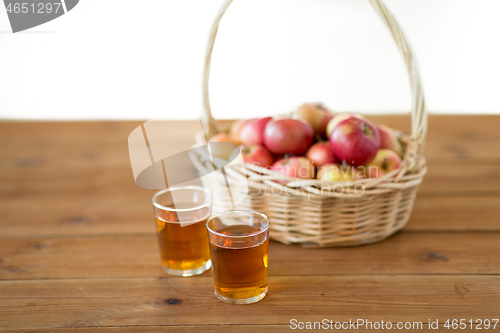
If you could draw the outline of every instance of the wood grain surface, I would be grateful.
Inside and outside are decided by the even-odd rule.
[[[439,331],[448,330],[443,326],[447,319],[494,319],[500,316],[500,137],[500,116],[431,116],[425,151],[429,170],[419,191],[412,216],[405,230],[378,244],[347,248],[311,249],[271,242],[269,252],[269,295],[261,302],[247,306],[234,306],[218,301],[214,294],[211,271],[190,279],[167,276],[160,268],[150,199],[154,191],[138,188],[134,183],[128,154],[127,135],[143,122],[0,122],[0,331],[15,332],[194,332],[291,332],[290,320],[294,318],[303,322],[327,319],[341,322],[360,318],[374,321],[407,322],[424,322],[422,332],[435,331],[428,328],[428,320],[439,321]],[[198,125],[195,121],[171,122],[172,130],[165,133],[166,142],[188,142],[187,133]],[[372,121],[402,130],[410,128],[409,116],[371,116]],[[381,330],[358,329],[367,332]]]
[[[21,326],[31,329],[53,327],[181,325],[223,324],[238,324],[243,325],[256,320],[261,324],[287,324],[294,318],[303,321],[319,321],[330,317],[341,322],[359,317],[374,321],[381,320],[394,322],[439,320],[443,322],[450,318],[496,318],[500,309],[499,277],[493,276],[426,276],[412,275],[406,276],[364,275],[316,276],[275,276],[269,278],[269,295],[257,304],[246,306],[236,306],[220,302],[213,294],[213,278],[200,276],[187,279],[180,278],[82,279],[20,281],[2,281],[2,309],[0,320],[3,329],[12,329]]]
[[[269,276],[294,275],[298,276],[313,275],[385,274],[389,275],[412,274],[418,275],[427,274],[500,274],[500,233],[479,232],[475,233],[414,233],[402,232],[385,241],[367,246],[340,248],[302,248],[298,245],[286,245],[276,242],[271,242],[269,250]],[[57,279],[74,278],[164,277],[159,265],[156,236],[137,236],[103,237],[31,238],[17,238],[3,239],[0,251],[0,280],[53,278]],[[209,271],[205,275],[212,276]]]

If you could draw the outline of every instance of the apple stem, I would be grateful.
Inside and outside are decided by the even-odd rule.
[[[288,153],[284,155],[286,165],[287,164],[289,163],[290,153],[289,155]]]
[[[347,166],[347,164],[346,160],[342,160],[342,167],[344,170]]]
[[[243,144],[241,145],[242,149],[241,149],[244,154],[250,153],[249,152],[249,150],[246,144]]]
[[[316,134],[316,140],[321,143],[324,142],[325,142],[322,137],[318,134]]]
[[[362,122],[362,131],[366,134],[368,134],[368,130],[366,122]]]
[[[387,170],[388,165],[387,162],[388,164],[387,158],[383,158],[385,159],[383,160],[382,165],[381,164],[383,170]]]

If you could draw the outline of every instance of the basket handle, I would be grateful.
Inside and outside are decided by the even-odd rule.
[[[423,149],[427,128],[427,111],[425,107],[423,92],[421,86],[418,68],[416,60],[413,55],[412,51],[404,35],[393,16],[384,5],[381,0],[369,0],[372,5],[388,27],[393,37],[405,60],[407,70],[409,74],[412,91],[412,108],[411,112],[412,122],[412,138],[415,142],[415,151],[413,152],[419,159],[423,154]],[[226,0],[221,10],[217,16],[212,26],[210,33],[206,53],[203,80],[203,99],[204,111],[202,119],[206,137],[209,137],[217,132],[216,124],[211,112],[209,93],[209,82],[213,47],[215,42],[220,22],[233,0]]]

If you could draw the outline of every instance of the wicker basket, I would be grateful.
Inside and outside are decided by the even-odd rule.
[[[352,182],[348,185],[342,182],[322,182],[318,180],[298,180],[294,178],[285,178],[267,169],[248,164],[243,168],[225,167],[225,177],[233,184],[242,184],[230,190],[250,193],[238,208],[255,210],[267,214],[271,221],[270,238],[285,243],[301,243],[305,246],[352,246],[371,243],[383,240],[404,227],[409,219],[418,188],[426,171],[426,164],[423,152],[427,123],[427,117],[416,62],[403,34],[393,17],[380,0],[369,0],[389,28],[405,59],[411,82],[412,92],[412,130],[405,140],[406,148],[402,166],[379,179],[364,179]],[[204,91],[204,126],[206,139],[223,130],[212,118],[208,88],[212,52],[220,20],[233,0],[228,0],[213,25],[208,45],[203,85]],[[220,181],[219,183],[203,184],[215,191],[214,207],[219,211],[232,209],[232,203],[222,198],[227,197],[216,193],[227,193],[226,182]],[[211,169],[210,160],[205,156],[197,156],[196,166],[206,174]],[[288,184],[282,185],[274,180],[289,180]]]

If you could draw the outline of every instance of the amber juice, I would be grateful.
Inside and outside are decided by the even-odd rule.
[[[183,270],[181,271],[191,270],[205,266],[210,259],[210,253],[206,228],[206,223],[208,216],[200,217],[198,213],[194,211],[190,220],[194,222],[190,223],[170,222],[173,221],[178,221],[177,213],[173,211],[159,211],[156,220],[156,224],[161,263],[165,268],[173,270]]]
[[[247,299],[259,296],[267,291],[268,244],[268,237],[263,238],[261,237],[227,237],[212,235],[210,241],[210,248],[213,270],[215,289],[217,293],[226,298],[235,299]],[[247,235],[251,235],[261,230],[257,227],[246,225],[232,225],[216,231],[219,234],[231,236],[236,235],[242,236]]]

